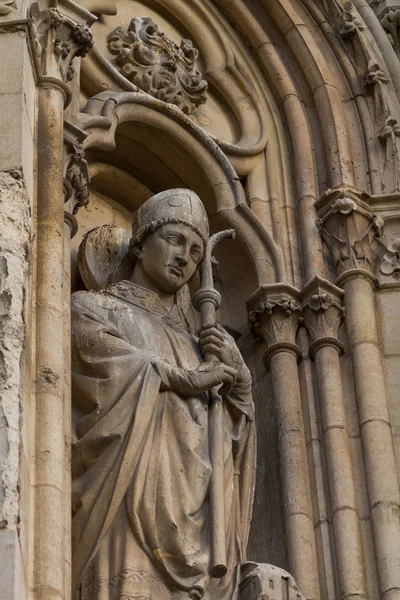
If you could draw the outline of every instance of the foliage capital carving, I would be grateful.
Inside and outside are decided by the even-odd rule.
[[[338,188],[324,193],[317,203],[317,207],[320,217],[317,222],[321,235],[332,256],[335,269],[338,276],[351,269],[364,269],[372,272],[374,257],[373,245],[375,240],[381,237],[384,226],[384,220],[377,214],[370,211],[368,204],[368,195],[353,189]]]
[[[343,347],[337,336],[339,326],[344,317],[343,300],[343,291],[332,283],[319,277],[315,277],[305,286],[302,293],[303,299],[303,307],[304,323],[310,335],[311,343],[309,350],[310,356],[314,357],[316,350],[321,347],[326,346],[334,346],[342,355],[343,351]]]
[[[70,82],[74,76],[75,72],[72,62],[76,56],[85,57],[93,45],[93,36],[89,28],[96,19],[94,15],[71,0],[58,0],[52,8],[41,11],[37,2],[31,6],[31,15],[36,45],[36,52],[42,77],[59,79],[63,82]]]
[[[250,328],[254,335],[264,340],[267,346],[267,351],[263,359],[267,365],[273,355],[280,351],[288,351],[300,358],[300,351],[296,343],[296,336],[299,324],[299,319],[301,315],[301,308],[299,290],[287,284],[262,285],[249,299],[247,303],[249,314],[249,322]]]
[[[119,27],[112,31],[108,38],[108,49],[115,56],[122,75],[143,91],[159,99],[176,105],[186,114],[190,114],[197,106],[206,102],[208,84],[199,71],[194,67],[198,52],[190,39],[183,39],[179,46],[166,35],[158,29],[158,25],[149,18],[133,18],[127,30]]]

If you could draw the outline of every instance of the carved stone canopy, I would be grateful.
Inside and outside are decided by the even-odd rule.
[[[192,41],[187,39],[182,40],[180,46],[167,37],[150,18],[133,18],[127,30],[120,27],[116,28],[108,37],[108,49],[114,55],[123,75],[140,89],[163,101],[175,104],[186,114],[190,114],[197,106],[206,102],[208,85],[206,80],[202,78],[202,74],[195,68],[195,62],[198,55],[198,50],[194,48]]]

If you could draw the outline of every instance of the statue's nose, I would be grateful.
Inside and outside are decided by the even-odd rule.
[[[186,257],[183,253],[178,255],[177,256],[176,258],[179,265],[180,266],[186,266],[188,262],[187,255]]]

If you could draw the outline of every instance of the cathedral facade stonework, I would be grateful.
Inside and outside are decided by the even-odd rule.
[[[400,1],[387,0],[0,0],[0,598],[6,600],[304,600],[400,600]]]

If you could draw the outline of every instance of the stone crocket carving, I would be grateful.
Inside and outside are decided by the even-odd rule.
[[[76,441],[73,446],[73,567],[75,598],[99,600],[126,598],[156,600],[198,598],[229,600],[236,592],[240,571],[236,566],[243,560],[250,520],[255,464],[253,408],[250,373],[237,350],[234,340],[221,326],[210,324],[202,329],[198,340],[189,332],[185,316],[176,301],[176,295],[194,274],[201,263],[209,233],[206,212],[199,198],[192,191],[179,189],[160,193],[148,200],[136,213],[130,251],[136,261],[131,279],[115,283],[98,292],[76,292],[72,302],[73,387]],[[223,397],[223,451],[225,523],[227,575],[217,578],[211,576],[210,509],[209,491],[212,471],[209,442],[209,391],[217,385]],[[214,355],[214,362],[204,363],[204,355]]]

